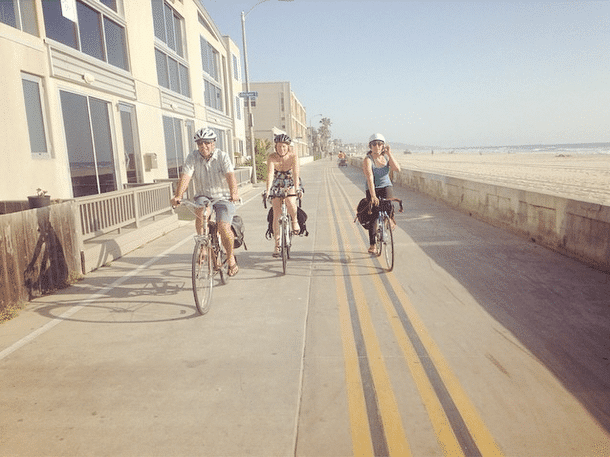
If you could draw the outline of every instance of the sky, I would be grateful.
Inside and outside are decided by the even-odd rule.
[[[347,143],[366,143],[371,133],[380,132],[391,142],[442,147],[461,147],[610,142],[610,1],[497,2],[493,1],[394,1],[250,0],[246,1],[201,0],[222,34],[227,35],[242,49],[241,12],[246,11],[246,33],[250,82],[289,81],[293,92],[306,109],[309,125],[319,126],[321,117],[330,118],[332,137]]]

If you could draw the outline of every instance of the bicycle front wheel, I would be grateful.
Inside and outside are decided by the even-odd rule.
[[[286,221],[282,221],[279,226],[280,236],[280,251],[281,255],[282,263],[283,274],[286,274],[287,268],[288,252],[287,237],[288,235],[287,230],[288,230]]]
[[[214,261],[212,249],[208,248],[207,243],[203,240],[197,240],[194,248],[192,260],[192,283],[195,302],[198,312],[203,315],[209,311],[211,303],[213,284],[213,277]]]
[[[383,237],[382,242],[384,249],[384,256],[386,264],[386,268],[387,272],[392,271],[394,264],[394,250],[393,233],[391,225],[391,221],[389,217],[385,215],[383,224],[382,237]]]

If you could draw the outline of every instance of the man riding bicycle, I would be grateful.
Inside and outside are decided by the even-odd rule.
[[[235,214],[234,202],[239,201],[238,188],[234,173],[234,168],[228,154],[216,147],[217,134],[211,129],[199,129],[194,137],[198,149],[191,152],[186,159],[177,188],[176,194],[171,200],[172,206],[178,206],[193,176],[195,180],[195,201],[207,199],[222,199],[213,205],[216,215],[216,220],[221,241],[227,253],[228,265],[228,276],[235,276],[239,270],[234,253],[234,235],[230,225]],[[203,208],[196,211],[196,229],[198,234],[203,234]]]

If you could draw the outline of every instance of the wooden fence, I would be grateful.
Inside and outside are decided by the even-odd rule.
[[[67,285],[71,276],[78,275],[81,268],[79,235],[75,226],[74,210],[76,203],[72,201],[40,208],[0,215],[0,225],[2,229],[0,240],[0,308],[4,308],[12,304],[31,299]]]

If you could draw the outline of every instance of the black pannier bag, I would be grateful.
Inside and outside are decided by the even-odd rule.
[[[378,210],[376,207],[372,207],[370,201],[364,198],[357,205],[355,222],[357,220],[368,231],[378,216]]]
[[[299,236],[308,236],[308,232],[306,228],[307,215],[303,209],[297,206],[297,218],[299,225],[300,229]],[[267,239],[271,239],[273,235],[273,208],[270,208],[267,217],[268,227],[265,236]]]
[[[232,220],[231,227],[234,234],[234,248],[238,248],[242,246],[242,244],[247,251],[247,246],[246,246],[244,237],[245,235],[245,226],[242,218],[238,215],[234,215]]]

